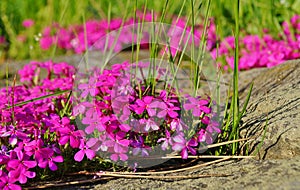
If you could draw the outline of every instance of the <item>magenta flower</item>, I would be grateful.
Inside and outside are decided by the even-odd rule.
[[[8,172],[8,177],[14,180],[11,181],[17,180],[15,181],[19,181],[21,184],[25,184],[27,182],[27,178],[34,178],[36,175],[36,173],[31,171],[29,171],[25,168],[23,167],[19,167],[14,170],[10,170],[9,174]]]
[[[18,158],[12,159],[8,162],[7,166],[11,168],[16,169],[20,167],[27,169],[29,168],[33,168],[37,165],[36,161],[30,160],[28,155],[24,154],[21,150],[17,150],[12,153],[13,154],[15,153],[17,157]]]
[[[54,163],[56,162],[60,163],[64,161],[63,157],[61,155],[57,156],[54,155],[54,150],[53,152],[50,148],[50,152],[49,150],[46,152],[44,153],[48,156],[43,159],[44,160],[39,161],[38,166],[41,168],[46,168],[48,166],[51,171],[56,171],[58,168],[56,164]]]
[[[16,181],[18,181],[22,184],[26,183],[27,182],[27,178],[34,178],[36,174],[35,173],[35,172],[30,171],[27,169],[33,168],[37,165],[36,161],[29,160],[29,157],[20,150],[12,152],[12,157],[15,153],[17,157],[17,159],[12,159],[7,163],[7,167],[9,167],[9,171],[8,176]]]
[[[141,119],[139,120],[140,124],[145,125],[145,132],[147,132],[151,129],[155,131],[158,130],[159,130],[159,126],[158,125],[154,120],[153,118],[148,118],[150,119]]]
[[[78,148],[80,143],[80,139],[82,138],[82,133],[81,135],[80,131],[75,131],[75,130],[71,128],[75,126],[67,126],[59,128],[58,127],[57,131],[59,135],[59,141],[58,141],[60,145],[64,145],[69,142],[71,147],[74,148]]]
[[[87,108],[81,103],[79,103],[79,104],[73,107],[73,116],[78,116],[76,115],[83,114],[85,112],[85,108]]]
[[[120,119],[121,121],[125,121],[129,119],[131,113],[130,108],[129,100],[129,96],[125,95],[126,96],[119,96],[113,99],[112,104],[112,106],[114,113],[120,115]]]
[[[198,98],[190,97],[188,99],[190,103],[186,103],[183,105],[184,109],[189,110],[193,110],[192,114],[196,117],[198,117],[202,115],[204,113],[209,114],[211,111],[212,110],[208,107],[209,101],[204,99],[199,100]]]
[[[5,36],[0,36],[0,45],[4,44],[6,41],[6,40]]]
[[[142,136],[139,136],[137,140],[133,140],[131,143],[132,148],[133,146],[132,154],[136,156],[137,155],[140,153],[141,153],[142,157],[150,156],[149,155],[148,151],[152,150],[150,149],[152,148],[144,144],[144,140]]]
[[[27,19],[22,22],[22,26],[26,28],[29,28],[34,25],[34,21],[31,19]]]
[[[170,124],[170,129],[173,130],[181,131],[186,130],[189,128],[182,120],[178,118],[174,118],[174,120],[173,118]]]
[[[43,50],[47,50],[48,49],[53,45],[54,41],[53,37],[49,36],[44,36],[46,37],[42,37],[40,40],[40,46]]]
[[[112,154],[111,154],[110,158],[111,160],[116,162],[116,160],[117,162],[119,158],[121,161],[125,161],[128,160],[128,156],[126,154],[122,153],[114,153]]]
[[[180,151],[182,159],[187,159],[188,157],[188,153],[189,151],[192,155],[196,155],[197,153],[196,149],[195,148],[198,144],[198,142],[193,138],[192,138],[188,141],[187,142],[182,133],[180,133],[174,137],[173,140],[174,142],[172,146],[172,149],[176,151]]]
[[[94,118],[102,116],[101,115],[101,110],[103,110],[107,107],[103,106],[100,106],[96,101],[92,103],[88,102],[84,102],[80,103],[85,107],[84,110],[80,110],[82,112],[84,112],[86,110],[85,116],[90,118]],[[80,108],[82,109],[82,107]]]
[[[9,137],[9,141],[8,141],[10,145],[15,146],[17,144],[18,140],[23,140],[28,138],[28,135],[19,129],[18,129],[15,127],[11,125],[7,126],[6,126],[1,129],[0,130],[0,137]]]
[[[220,126],[218,122],[216,121],[211,121],[208,125],[205,130],[203,129],[201,129],[198,133],[198,142],[206,142],[208,144],[212,144],[214,140],[213,136],[214,134],[218,134],[221,133],[221,129],[219,128]]]
[[[141,114],[146,110],[150,117],[154,116],[156,113],[155,109],[153,108],[156,108],[157,103],[152,103],[153,99],[153,97],[151,96],[146,96],[142,98],[142,101],[141,99],[137,99],[136,101],[136,105],[133,106],[134,111],[138,114]]]
[[[34,155],[35,160],[38,162],[42,160],[47,156],[47,152],[49,152],[49,148],[43,147],[44,145],[44,143],[42,139],[37,139],[39,140],[34,140],[26,144],[26,146],[24,146],[24,149],[29,156]]]
[[[162,110],[158,112],[157,116],[160,118],[164,118],[168,115],[171,118],[176,118],[178,115],[177,110],[181,110],[180,109],[179,107],[175,107],[172,103],[167,103],[167,104],[163,102],[159,102],[161,103],[158,103],[157,107],[161,109],[162,109]]]
[[[20,190],[22,189],[21,186],[14,184],[16,180],[14,178],[8,177],[6,173],[1,170],[0,171],[0,189],[5,190]]]
[[[131,130],[131,126],[127,124],[123,123],[119,125],[120,130],[126,132],[130,131]]]
[[[7,162],[10,160],[9,156],[4,153],[1,152],[0,155],[0,165],[4,165],[8,163]]]
[[[167,137],[158,139],[157,143],[158,142],[159,143],[163,142],[161,145],[161,147],[163,151],[167,150],[169,146],[173,144],[171,136],[169,131],[167,130],[165,130],[165,134],[166,136]]]
[[[111,160],[116,161],[120,158],[120,160],[125,161],[129,158],[128,157],[125,153],[127,153],[129,144],[130,144],[130,141],[126,139],[124,139],[125,135],[125,133],[123,132],[117,132],[114,139],[112,141],[108,142],[107,143],[108,146],[111,147],[111,153],[112,151],[111,157],[110,155]]]
[[[92,134],[96,128],[99,132],[105,131],[106,127],[105,123],[108,121],[109,121],[109,117],[95,117],[91,118],[85,117],[82,119],[82,123],[88,125],[85,129],[85,132],[88,134]]]
[[[74,156],[74,160],[78,162],[82,161],[85,155],[86,155],[86,157],[90,160],[92,160],[96,155],[95,151],[90,148],[94,147],[97,143],[98,145],[98,140],[95,138],[91,138],[85,143],[84,139],[83,141],[82,139],[79,147],[80,149]]]
[[[99,92],[97,85],[97,79],[93,77],[90,77],[88,84],[82,83],[84,84],[79,84],[78,87],[81,91],[82,89],[81,97],[84,98],[89,94],[93,97],[95,97]]]
[[[33,80],[33,78],[38,74],[35,72],[38,66],[38,62],[32,62],[29,64],[24,66],[24,68],[18,71],[18,75],[19,74],[21,79],[19,80],[22,82],[29,81],[29,82]]]

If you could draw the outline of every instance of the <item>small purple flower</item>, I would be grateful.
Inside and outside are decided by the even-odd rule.
[[[192,114],[196,117],[198,117],[202,115],[202,113],[206,113],[207,114],[211,113],[211,109],[208,107],[209,101],[210,100],[203,99],[199,100],[199,98],[190,97],[188,98],[189,102],[190,103],[186,103],[183,105],[184,109],[189,110],[193,110]]]
[[[8,177],[6,173],[1,170],[0,171],[0,189],[5,190],[20,190],[22,189],[21,186],[20,186],[16,184],[13,184],[17,181],[14,178],[10,177]]]
[[[93,138],[89,139],[85,144],[84,140],[81,140],[80,147],[79,145],[80,150],[74,155],[74,160],[78,162],[82,161],[83,157],[84,159],[85,154],[89,160],[92,160],[96,155],[95,151],[90,148],[94,147],[98,142],[99,141],[95,138]]]
[[[34,25],[34,21],[31,19],[25,19],[22,23],[23,27],[28,28],[29,28]]]
[[[198,142],[194,139],[196,138],[192,138],[188,141],[187,142],[182,133],[180,133],[173,138],[174,144],[172,145],[172,149],[176,151],[181,151],[181,155],[182,159],[187,159],[188,157],[188,151],[191,152],[192,155],[196,155],[197,154],[197,150],[196,152],[195,148],[198,144]]]
[[[85,131],[88,135],[89,134],[93,133],[96,128],[99,132],[105,131],[106,127],[105,122],[109,121],[109,117],[95,117],[91,118],[85,117],[82,119],[82,123],[88,125],[85,129]]]
[[[97,79],[93,77],[90,77],[88,84],[84,83],[78,85],[78,87],[81,91],[82,89],[81,97],[84,98],[88,96],[89,93],[92,97],[95,97],[99,92],[97,85]]]
[[[144,127],[145,132],[147,132],[151,129],[155,131],[158,130],[159,130],[159,126],[158,125],[154,120],[153,118],[148,118],[150,119],[141,119],[139,120],[142,125],[145,125],[145,129]]]
[[[172,139],[169,131],[167,129],[165,132],[166,137],[164,138],[162,138],[158,139],[157,143],[159,143],[163,142],[161,146],[161,147],[163,151],[167,150],[168,146],[173,144],[172,141]]]
[[[67,126],[59,128],[58,127],[57,131],[59,134],[59,141],[58,141],[60,145],[64,145],[69,142],[71,147],[74,148],[78,148],[80,143],[80,139],[82,138],[82,135],[80,131],[75,131],[72,127],[74,126]]]
[[[11,125],[7,126],[6,126],[1,129],[0,130],[0,137],[9,137],[9,144],[12,144],[10,145],[15,146],[17,144],[18,140],[23,140],[27,138],[28,136],[28,135],[19,129],[18,129],[15,127]]]
[[[151,96],[146,96],[142,98],[142,101],[141,99],[137,99],[136,101],[136,105],[133,106],[134,111],[138,114],[141,114],[146,110],[150,117],[154,116],[156,113],[155,109],[153,108],[156,108],[156,103],[152,103],[152,102],[154,98]]]
[[[140,152],[142,156],[143,157],[149,156],[148,150],[149,152],[151,149],[152,148],[144,144],[144,140],[142,136],[140,136],[139,135],[138,140],[133,140],[130,145],[133,147],[132,154],[135,156],[139,154]]]
[[[64,161],[63,157],[61,155],[55,156],[54,154],[54,150],[53,152],[50,148],[45,154],[47,155],[43,160],[39,161],[38,166],[41,168],[46,168],[48,166],[51,171],[56,171],[58,168],[56,164],[54,163],[56,162],[60,163]]]
[[[175,107],[172,103],[167,103],[167,104],[163,102],[159,102],[156,106],[161,109],[162,109],[162,110],[158,112],[157,117],[161,118],[165,118],[167,115],[171,118],[175,118],[178,117],[178,113],[176,111],[181,109],[179,107]]]

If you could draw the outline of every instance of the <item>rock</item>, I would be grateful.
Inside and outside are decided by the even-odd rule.
[[[197,190],[204,189],[286,189],[295,190],[300,188],[300,158],[299,156],[294,159],[281,160],[259,161],[251,159],[246,159],[239,161],[232,161],[224,162],[207,167],[179,174],[179,175],[206,174],[225,174],[230,176],[224,177],[213,177],[192,179],[173,181],[152,180],[144,179],[122,179],[112,180],[104,184],[95,185],[92,189],[98,190],[102,189],[117,190],[122,190],[133,189],[138,190],[155,189],[164,190],[193,189]]]
[[[300,76],[300,60],[292,60],[273,68],[262,71],[259,75],[253,78],[254,85],[253,90],[246,114],[243,120],[243,126],[241,130],[243,137],[248,137],[256,139],[248,145],[252,154],[255,152],[263,138],[264,130],[266,130],[264,140],[258,155],[259,158],[268,159],[273,159],[290,158],[300,154]],[[245,89],[248,85],[244,83],[241,85],[241,89]],[[246,91],[242,91],[242,99],[245,99]],[[256,72],[254,69],[253,71],[250,72]]]

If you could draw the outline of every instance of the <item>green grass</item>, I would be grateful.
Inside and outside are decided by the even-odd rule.
[[[51,51],[40,51],[37,40],[35,40],[44,27],[49,26],[54,22],[58,22],[63,26],[68,26],[74,24],[83,24],[83,16],[85,20],[94,19],[105,19],[119,17],[126,17],[124,9],[128,4],[129,10],[137,9],[142,11],[145,6],[148,10],[161,13],[165,5],[165,1],[142,1],[112,0],[103,0],[99,1],[93,0],[85,0],[81,1],[71,0],[62,1],[58,0],[41,0],[37,1],[31,0],[8,0],[0,2],[0,35],[5,35],[9,42],[5,47],[0,47],[0,56],[2,56],[2,61],[6,59],[36,59],[47,58],[51,56],[51,52],[55,51],[56,54],[61,54],[66,52],[55,49]],[[298,8],[300,5],[300,0],[281,1],[279,0],[242,0],[239,15],[244,19],[240,19],[239,23],[242,30],[241,33],[248,33],[262,35],[263,29],[268,28],[273,35],[276,36],[283,31],[280,26],[280,22],[287,21],[293,15],[300,12]],[[232,10],[232,4],[225,0],[215,0],[211,2],[211,16],[215,18],[218,28],[218,35],[222,38],[232,34],[234,29],[235,21],[235,16]],[[181,11],[182,1],[170,0],[166,9],[166,17],[165,22],[170,22],[171,15],[181,13],[187,16],[190,12],[198,10],[200,6],[206,4],[208,0],[199,0],[195,1],[195,7],[188,6],[189,2]],[[35,20],[35,27],[29,30],[22,27],[22,21],[28,18]],[[21,43],[16,40],[17,35],[25,35],[29,37],[25,43]],[[199,21],[200,16],[191,19],[190,23]],[[200,15],[205,16],[205,12],[201,11]],[[107,9],[111,3],[111,9]],[[134,16],[133,12],[130,16]]]

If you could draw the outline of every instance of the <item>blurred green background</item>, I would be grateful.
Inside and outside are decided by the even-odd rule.
[[[7,38],[5,43],[0,44],[0,63],[10,60],[33,59],[41,59],[51,56],[51,51],[44,51],[40,49],[37,39],[44,28],[56,22],[65,27],[76,24],[81,24],[90,19],[124,18],[126,4],[128,6],[129,16],[134,16],[134,8],[137,2],[137,9],[141,10],[145,7],[150,11],[152,10],[157,13],[161,13],[166,1],[161,0],[139,0],[135,1],[129,0],[38,0],[0,0],[0,36]],[[300,0],[241,0],[240,21],[241,34],[255,34],[262,35],[264,29],[268,29],[271,34],[275,37],[282,32],[281,23],[290,19],[294,14],[300,14]],[[222,38],[233,34],[234,22],[234,16],[232,2],[231,0],[211,0],[210,16],[214,17],[217,25],[217,34]],[[191,2],[196,1],[198,5],[205,5],[208,0],[189,0],[183,1],[173,0],[169,0],[166,12],[167,13],[165,22],[170,22],[171,16],[178,13],[183,3],[185,2],[183,15],[187,15],[191,10]],[[24,28],[21,23],[26,19],[32,19],[35,23],[33,27],[29,28]],[[206,14],[203,6],[198,6],[201,15]],[[71,52],[56,51],[54,55],[58,55]],[[17,40],[23,37],[27,40]]]

